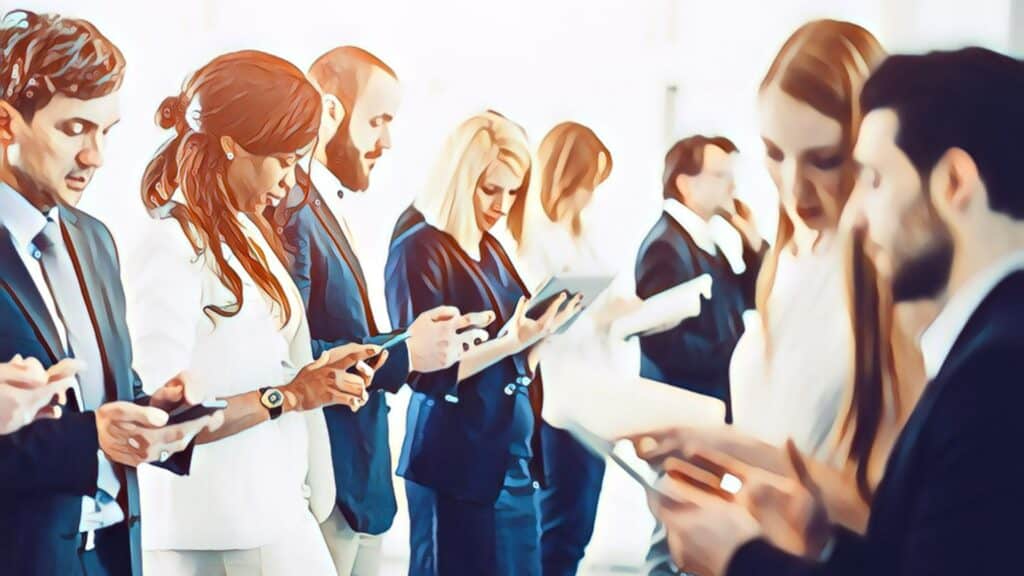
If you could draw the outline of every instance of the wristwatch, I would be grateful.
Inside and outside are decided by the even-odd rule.
[[[279,389],[271,387],[264,387],[259,389],[260,397],[260,401],[263,407],[268,410],[271,421],[277,418],[283,413],[284,395]]]

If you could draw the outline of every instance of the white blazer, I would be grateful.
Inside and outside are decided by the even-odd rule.
[[[135,354],[135,366],[149,394],[181,370],[186,370],[206,397],[226,397],[288,382],[301,367],[312,361],[310,339],[302,299],[290,276],[253,223],[244,215],[238,216],[250,241],[264,252],[268,265],[288,294],[291,318],[283,327],[280,307],[266,297],[224,244],[227,262],[242,278],[244,303],[237,315],[225,318],[204,311],[210,305],[225,306],[234,298],[217,277],[213,256],[197,256],[177,221],[171,218],[155,221],[138,250],[137,264],[128,271],[129,322]],[[189,476],[181,477],[148,465],[139,469],[144,550],[208,550],[251,549],[279,541],[299,524],[310,508],[319,522],[329,515],[336,496],[326,425],[321,410],[287,414],[216,442],[195,447]]]

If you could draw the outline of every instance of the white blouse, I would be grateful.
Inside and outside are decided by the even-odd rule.
[[[597,383],[579,378],[579,367],[632,377],[639,373],[639,349],[636,342],[613,341],[599,327],[596,319],[617,297],[635,297],[633,271],[630,266],[619,267],[601,257],[584,226],[582,237],[577,239],[563,226],[548,219],[546,215],[528,211],[523,249],[517,252],[519,271],[527,285],[533,290],[548,279],[559,274],[602,276],[611,275],[616,277],[603,294],[590,305],[564,334],[551,336],[545,343],[541,359],[545,393],[543,417],[550,425],[559,426],[575,410],[582,409],[593,394],[612,394],[616,391],[595,389]]]
[[[197,255],[175,219],[157,220],[138,251],[138,262],[128,283],[129,317],[137,370],[149,394],[183,369],[206,397],[226,397],[287,383],[301,367],[312,361],[310,339],[302,299],[290,277],[256,226],[244,214],[238,217],[249,240],[263,251],[269,268],[286,291],[292,315],[282,327],[282,309],[266,296],[223,244],[227,263],[242,279],[244,304],[235,316],[223,317],[206,312],[206,306],[232,304],[234,298],[217,276],[214,258]],[[320,521],[329,514],[335,495],[326,425],[320,410],[301,413],[291,412],[215,442],[194,447],[190,475],[180,477],[158,468],[143,465],[139,471],[144,549],[215,550],[256,548],[279,540],[299,525],[310,508]]]
[[[780,444],[790,437],[801,450],[820,458],[829,457],[831,431],[845,397],[848,384],[852,381],[854,344],[844,272],[843,252],[839,242],[832,241],[799,258],[786,250],[780,255],[775,282],[768,304],[768,339],[758,312],[748,312],[744,317],[746,330],[736,347],[730,364],[730,383],[735,426],[770,443]]]

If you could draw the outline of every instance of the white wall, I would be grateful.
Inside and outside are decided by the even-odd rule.
[[[853,20],[873,30],[890,50],[902,51],[980,43],[1002,50],[1021,45],[1020,0],[775,0],[771,2],[732,0],[530,0],[515,2],[456,0],[293,0],[278,3],[250,0],[196,0],[117,2],[106,0],[26,0],[18,5],[40,11],[55,11],[91,20],[124,50],[129,68],[123,92],[123,123],[112,133],[106,163],[88,192],[82,206],[108,222],[124,251],[129,252],[146,217],[139,200],[138,183],[147,160],[166,136],[152,123],[153,113],[163,97],[177,92],[186,75],[220,52],[255,47],[289,58],[304,68],[321,52],[340,44],[362,45],[393,65],[402,80],[404,100],[393,128],[394,150],[377,164],[370,191],[356,201],[354,224],[380,317],[384,318],[382,271],[393,220],[418,191],[443,137],[461,119],[483,108],[496,108],[525,126],[535,144],[554,123],[570,118],[592,126],[610,148],[616,165],[611,178],[601,189],[590,218],[620,240],[614,258],[627,262],[659,207],[661,162],[665,149],[676,138],[699,131],[729,135],[742,149],[738,191],[753,204],[765,232],[774,230],[775,194],[763,169],[754,105],[756,88],[770,60],[787,35],[806,19],[828,16]],[[640,492],[614,470],[609,477],[588,564],[636,565],[642,556],[651,525]],[[404,511],[385,544],[388,554],[402,556],[407,550]],[[394,444],[400,443],[404,408],[400,397],[394,403]]]

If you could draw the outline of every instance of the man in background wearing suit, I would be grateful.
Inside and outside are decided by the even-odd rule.
[[[306,303],[315,356],[332,347],[349,342],[382,344],[398,332],[382,335],[376,323],[354,238],[346,220],[345,196],[368,189],[370,173],[383,151],[391,147],[389,127],[398,106],[399,88],[396,73],[379,58],[357,47],[338,47],[321,56],[310,68],[310,76],[319,86],[324,97],[323,120],[309,176],[313,182],[307,199],[298,185],[270,217],[291,257],[290,271]],[[481,328],[494,319],[491,313],[461,315],[457,308],[443,307],[425,313],[406,329],[408,340],[389,349],[389,360],[375,374],[375,385],[365,406],[357,414],[340,407],[325,408],[337,486],[337,505],[331,517],[321,526],[340,576],[377,574],[379,570],[381,535],[391,527],[397,509],[392,480],[385,391],[397,392],[413,372],[431,372],[453,365],[461,355],[464,347],[488,337]]]
[[[6,15],[0,25],[0,206],[0,354],[31,370],[61,371],[54,367],[64,358],[75,357],[77,374],[62,417],[54,412],[0,439],[0,571],[11,574],[56,575],[137,575],[141,573],[139,501],[134,467],[152,460],[177,473],[188,472],[191,439],[204,428],[216,428],[223,417],[215,415],[172,426],[166,425],[169,410],[186,401],[184,380],[178,376],[150,397],[142,397],[141,384],[132,368],[132,352],[124,318],[125,304],[116,249],[108,229],[99,221],[74,207],[102,162],[106,134],[119,119],[118,93],[125,64],[120,51],[89,22],[16,10]],[[149,406],[134,403],[143,398]]]
[[[738,149],[728,138],[697,135],[678,141],[666,154],[663,178],[664,211],[641,246],[636,265],[636,295],[644,299],[705,274],[712,278],[711,299],[704,302],[699,316],[685,320],[667,331],[640,336],[641,376],[718,398],[726,402],[726,421],[731,421],[728,379],[730,358],[743,330],[742,313],[753,306],[756,278],[767,246],[750,220],[747,207],[734,198],[733,161]],[[721,246],[726,244],[710,222],[715,215],[724,215],[743,239],[742,262],[734,268]],[[651,574],[674,574],[678,571],[671,564],[663,529],[657,525],[647,559],[647,567]]]
[[[793,524],[794,533],[804,535],[806,556],[792,556],[769,543],[763,528],[746,509],[685,482],[673,482],[690,505],[655,504],[668,529],[675,559],[706,574],[850,575],[943,575],[1009,573],[1020,565],[1019,538],[1024,506],[1011,481],[1024,475],[1019,453],[1024,431],[1024,389],[1020,384],[1024,363],[1024,199],[1017,139],[1024,129],[1024,63],[981,48],[916,56],[890,56],[864,85],[861,100],[864,116],[854,154],[862,170],[850,205],[865,231],[880,273],[891,281],[894,301],[935,300],[941,309],[919,340],[929,381],[894,446],[874,499],[865,536],[817,522]],[[814,484],[799,474],[796,507],[823,506],[813,496]]]

